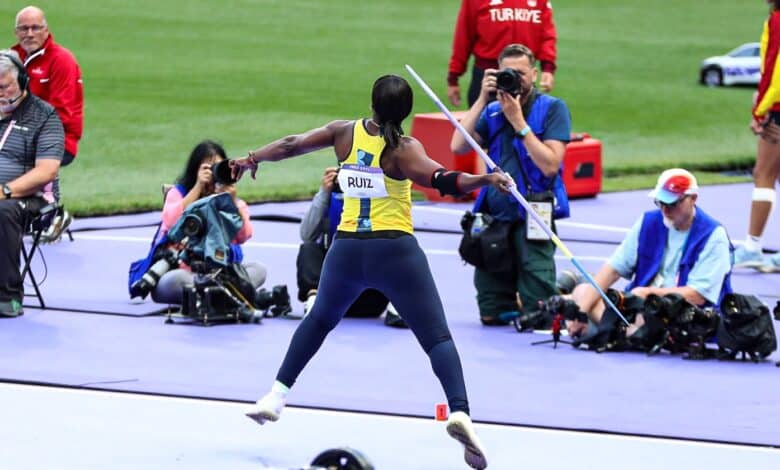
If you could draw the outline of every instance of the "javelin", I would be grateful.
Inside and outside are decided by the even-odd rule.
[[[552,230],[547,225],[519,192],[515,184],[509,187],[510,192],[525,209],[526,211],[550,238],[555,245],[581,273],[584,277],[597,291],[607,306],[611,308],[627,326],[629,323],[595,281]],[[408,64],[404,66],[432,100],[461,134],[473,149],[482,159],[491,171],[502,170],[487,156],[482,148],[454,117],[436,95],[418,74]]]

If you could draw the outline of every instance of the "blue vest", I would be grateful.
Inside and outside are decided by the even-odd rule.
[[[342,193],[331,192],[330,197],[330,201],[328,206],[327,217],[323,222],[326,226],[323,229],[325,235],[322,243],[326,250],[327,250],[332,243],[340,221],[344,202]]]
[[[484,111],[488,125],[488,132],[489,156],[499,167],[503,156],[504,140],[501,135],[507,132],[512,132],[512,143],[513,151],[529,180],[525,181],[522,171],[508,171],[516,182],[518,191],[525,197],[528,193],[528,185],[533,193],[551,190],[555,197],[555,205],[552,216],[556,219],[565,218],[570,215],[569,202],[562,176],[562,166],[554,177],[546,177],[529,156],[527,149],[519,138],[514,138],[514,131],[510,123],[506,120],[499,103],[496,101],[489,104]],[[542,94],[537,94],[526,121],[536,136],[544,136],[546,118],[551,106],[558,99]],[[491,187],[483,187],[475,203],[473,211],[478,213],[490,191],[498,191]],[[519,219],[526,219],[526,210],[511,196],[503,196],[508,203],[516,206]]]
[[[663,215],[659,209],[645,212],[640,230],[638,242],[638,255],[634,279],[624,290],[629,291],[637,286],[649,286],[660,269],[668,235],[668,229],[663,223]],[[698,207],[688,235],[678,269],[678,287],[686,285],[688,276],[712,233],[720,224]],[[724,278],[717,306],[725,295],[732,292],[730,281],[731,271]],[[729,242],[730,253],[735,249]],[[713,306],[709,301],[705,306]]]

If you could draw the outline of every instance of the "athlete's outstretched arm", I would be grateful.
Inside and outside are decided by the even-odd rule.
[[[421,143],[413,137],[404,137],[400,146],[396,151],[398,168],[405,176],[421,186],[437,188],[442,194],[460,195],[488,185],[492,185],[503,192],[508,192],[510,185],[514,184],[511,177],[500,171],[483,175],[475,175],[463,172],[447,170],[439,163],[428,157]]]
[[[259,162],[277,161],[333,146],[338,135],[351,121],[340,120],[332,122],[324,126],[310,130],[300,134],[289,135],[274,141],[250,152],[246,158],[231,160],[231,166],[235,177],[240,178],[242,174],[248,170],[251,171],[251,175],[254,179]]]

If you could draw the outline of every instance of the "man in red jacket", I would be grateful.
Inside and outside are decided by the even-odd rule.
[[[470,55],[474,55],[474,61],[470,87],[468,93],[469,108],[479,95],[485,68],[498,68],[497,57],[506,45],[515,43],[527,46],[539,60],[542,71],[539,88],[546,93],[552,91],[554,80],[553,74],[556,68],[556,32],[553,20],[552,6],[548,0],[462,0],[455,28],[452,51],[447,78],[449,100],[455,106],[461,106],[461,96],[458,79],[465,72]]]
[[[76,156],[83,127],[83,86],[80,68],[73,54],[67,49],[54,42],[42,10],[33,6],[28,6],[19,11],[16,17],[15,32],[18,42],[13,48],[19,55],[30,78],[29,91],[54,107],[62,122],[65,132],[64,153],[61,163],[63,167],[71,163]],[[70,223],[71,217],[65,210],[63,216],[54,221],[44,236],[47,241],[55,241]],[[59,177],[54,183],[53,191],[55,199],[59,200]]]

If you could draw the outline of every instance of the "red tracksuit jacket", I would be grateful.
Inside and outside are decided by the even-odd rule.
[[[455,85],[458,79],[465,71],[470,55],[474,54],[476,66],[481,69],[497,67],[497,57],[506,45],[517,43],[524,44],[532,50],[540,62],[543,71],[554,72],[556,67],[556,34],[551,5],[548,0],[462,0],[455,28],[452,51],[448,72],[448,84]]]
[[[770,111],[780,111],[780,67],[778,67],[777,59],[780,54],[780,12],[776,11],[771,14],[769,19],[765,22],[761,39],[761,78],[758,87],[758,92],[753,109],[753,115],[757,118],[763,118]]]
[[[75,156],[78,149],[78,143],[82,135],[83,127],[83,86],[80,68],[73,54],[67,49],[55,43],[51,33],[40,50],[28,55],[20,45],[16,44],[13,48],[18,53],[24,64],[30,79],[29,88],[30,92],[52,105],[56,110],[62,122],[65,133],[65,151]]]

